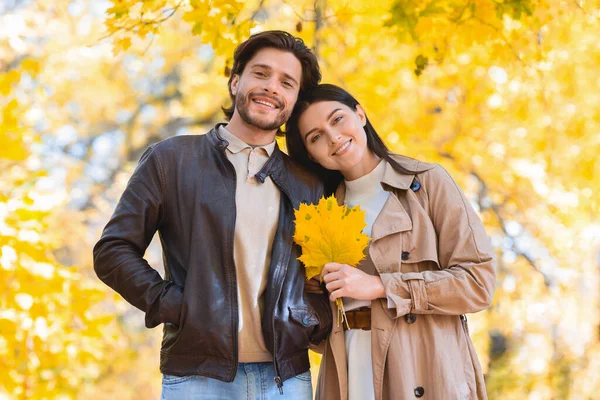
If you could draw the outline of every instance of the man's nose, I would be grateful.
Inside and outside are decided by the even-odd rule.
[[[264,89],[271,93],[276,94],[278,93],[277,82],[277,80],[275,79],[270,79],[266,80],[264,85]]]

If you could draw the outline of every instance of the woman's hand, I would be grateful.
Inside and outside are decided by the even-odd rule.
[[[330,293],[330,299],[332,302],[341,297],[348,297],[359,300],[372,300],[386,297],[385,288],[379,276],[370,275],[354,267],[345,264],[329,263],[324,266],[322,273],[323,280],[326,284],[326,288]]]

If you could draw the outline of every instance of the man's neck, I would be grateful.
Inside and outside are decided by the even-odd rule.
[[[277,133],[277,130],[270,131],[266,131],[248,124],[236,115],[234,116],[224,128],[249,145],[254,146],[263,146],[272,143]]]

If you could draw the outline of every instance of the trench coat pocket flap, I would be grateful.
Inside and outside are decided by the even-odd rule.
[[[288,309],[290,313],[290,318],[297,323],[307,327],[312,326],[318,325],[319,322],[317,317],[310,311],[309,311],[308,307],[298,306],[289,306]]]

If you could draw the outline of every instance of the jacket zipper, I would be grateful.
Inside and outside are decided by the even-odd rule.
[[[231,376],[231,382],[235,379],[239,365],[238,342],[239,313],[237,301],[237,274],[234,257],[234,250],[233,246],[235,231],[235,226],[237,214],[235,199],[236,190],[234,188],[233,195],[233,206],[234,212],[230,232],[231,254],[231,264],[234,268],[233,281],[233,287],[235,287],[235,295],[232,299],[232,304],[235,305],[234,310],[234,322],[233,327],[234,331],[233,336],[233,345],[234,363],[235,367]],[[222,156],[225,162],[233,176],[233,184],[236,185],[237,179],[237,175],[233,164],[227,159],[226,150],[223,150]]]
[[[280,374],[279,368],[277,360],[277,338],[275,330],[275,309],[281,295],[283,284],[281,281],[275,302],[273,304],[272,322],[273,340],[273,355],[274,371],[275,375],[274,380],[279,390],[280,395],[284,395],[283,388],[283,384],[281,379]],[[289,256],[291,252],[291,246],[288,246],[287,252],[283,264],[282,262],[282,267],[277,270],[278,274],[278,280],[281,273],[281,269],[288,265],[289,260]],[[274,181],[282,192],[285,194],[290,202],[291,204],[291,197],[287,191],[281,185],[277,183],[275,178]]]

